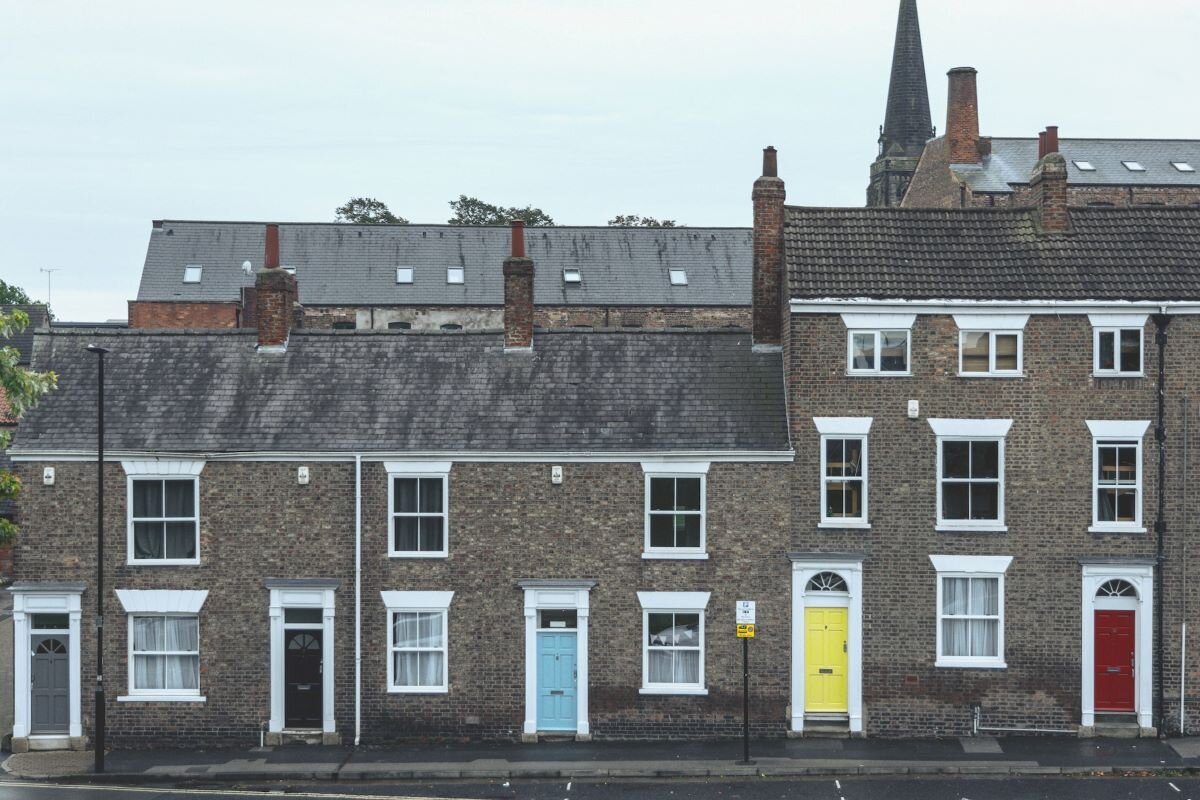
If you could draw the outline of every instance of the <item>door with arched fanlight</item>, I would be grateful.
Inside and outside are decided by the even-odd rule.
[[[805,611],[805,712],[812,714],[846,714],[848,710],[848,604],[838,601],[848,596],[848,588],[845,580],[836,572],[828,571],[815,574],[807,583],[805,591],[807,597],[827,601],[822,603],[808,602]]]
[[[1097,591],[1094,615],[1094,671],[1095,711],[1102,713],[1133,713],[1136,709],[1136,609],[1137,593],[1133,584],[1121,579],[1111,579],[1102,584]]]
[[[287,630],[285,637],[285,724],[288,728],[299,729],[321,728],[322,722],[323,694],[322,665],[322,630],[315,628],[306,630]]]

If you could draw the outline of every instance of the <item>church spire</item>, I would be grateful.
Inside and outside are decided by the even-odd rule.
[[[933,137],[933,132],[916,0],[901,0],[896,33],[885,119],[879,138],[879,154],[871,169],[871,182],[868,192],[868,207],[899,206],[927,140]]]

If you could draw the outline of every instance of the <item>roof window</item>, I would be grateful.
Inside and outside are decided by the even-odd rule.
[[[1190,173],[1196,171],[1194,167],[1188,162],[1175,161],[1171,164],[1177,171]]]
[[[463,267],[448,267],[446,282],[449,284],[465,284],[465,271]]]
[[[1078,170],[1082,171],[1096,171],[1095,166],[1091,162],[1079,160],[1072,161]]]
[[[451,323],[445,323],[440,326],[440,330],[449,331],[458,331],[463,329],[463,326],[461,324]]]
[[[412,329],[412,323],[407,321],[393,321],[388,323],[388,330],[408,330]]]
[[[682,269],[669,269],[669,277],[670,285],[675,286],[688,286],[688,279],[686,270]]]
[[[580,269],[567,268],[563,270],[563,280],[565,284],[580,284],[582,280]]]
[[[1137,172],[1146,171],[1144,166],[1140,162],[1134,161],[1121,161],[1127,170]]]
[[[200,283],[202,275],[202,265],[186,265],[183,280],[184,283]]]
[[[396,267],[396,284],[413,284],[413,267]]]

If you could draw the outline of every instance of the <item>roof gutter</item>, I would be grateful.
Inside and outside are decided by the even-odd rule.
[[[713,450],[563,451],[530,452],[514,451],[394,451],[370,453],[323,451],[251,451],[229,452],[124,450],[105,449],[105,460],[111,462],[126,460],[163,460],[185,458],[219,462],[263,461],[270,462],[304,461],[317,462],[343,462],[360,458],[365,462],[402,461],[445,461],[491,463],[615,463],[700,461],[721,462],[751,462],[774,463],[795,461],[795,450]],[[60,461],[96,461],[96,450],[13,448],[8,454],[13,462]]]
[[[1080,314],[1125,312],[1136,310],[1171,316],[1200,314],[1200,301],[1100,300],[1053,300],[1041,299],[1023,300],[913,299],[841,298],[828,297],[809,299],[791,298],[790,311],[794,314],[825,314],[843,311],[867,309],[877,313],[942,314],[960,310],[985,310],[997,313],[1049,314]]]

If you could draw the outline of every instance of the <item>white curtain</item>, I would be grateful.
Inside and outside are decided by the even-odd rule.
[[[198,690],[199,661],[198,656],[198,617],[134,617],[134,688],[141,690]]]
[[[649,615],[649,626],[648,683],[700,684],[699,614],[654,613]]]
[[[999,581],[995,578],[944,578],[942,610],[943,615],[942,642],[943,656],[970,656],[985,657],[998,655],[999,609],[998,587]],[[957,619],[953,617],[995,617],[992,619],[964,618]]]
[[[443,684],[444,616],[442,612],[403,612],[394,614],[394,677],[397,686],[439,686]]]
[[[649,683],[699,684],[700,680],[699,670],[700,656],[698,649],[652,648],[649,654]]]

